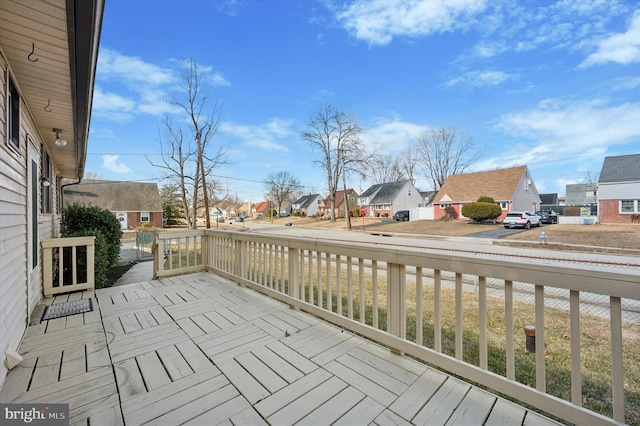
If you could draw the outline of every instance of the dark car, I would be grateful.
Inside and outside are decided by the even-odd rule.
[[[244,218],[241,216],[237,216],[239,217],[236,217],[235,221],[238,222],[244,222]]]
[[[558,218],[557,213],[553,211],[546,210],[544,211],[538,211],[537,210],[536,215],[540,217],[542,223],[551,224],[557,223],[558,222]]]
[[[393,218],[397,221],[409,221],[409,210],[400,210],[402,211],[397,211],[393,216]]]

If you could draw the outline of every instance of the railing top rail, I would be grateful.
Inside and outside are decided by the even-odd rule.
[[[94,245],[95,241],[95,236],[85,236],[81,237],[71,237],[53,238],[40,240],[43,248],[62,247],[66,247],[88,245]]]
[[[187,237],[204,236],[204,230],[187,230],[185,231],[175,231],[157,232],[157,238],[162,239],[171,239]]]
[[[319,238],[269,235],[223,230],[200,230],[207,235],[216,235],[243,241],[282,245],[287,247],[324,252],[341,255],[426,268],[436,269],[521,282],[527,282],[560,288],[633,299],[640,299],[640,274],[632,270],[610,271],[596,265],[584,264],[579,266],[562,264],[558,262],[552,263],[544,259],[530,259],[525,261],[520,257],[512,259],[506,258],[500,253],[491,254],[467,252],[443,252],[424,247],[415,247],[387,246],[383,243],[338,241]]]

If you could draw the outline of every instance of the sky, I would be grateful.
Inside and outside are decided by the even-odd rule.
[[[226,163],[212,172],[227,193],[244,201],[264,201],[264,180],[270,174],[286,170],[300,182],[307,193],[327,194],[326,172],[313,162],[320,157],[300,136],[319,105],[326,103],[356,116],[363,130],[361,137],[367,147],[377,153],[394,155],[415,144],[417,136],[436,128],[453,126],[473,138],[474,149],[484,154],[469,172],[528,165],[539,193],[565,194],[566,184],[584,182],[598,177],[604,157],[640,153],[640,5],[639,1],[593,0],[524,1],[508,0],[343,0],[216,0],[106,0],[94,94],[86,171],[108,180],[164,182],[162,171],[149,163],[160,161],[160,141],[165,140],[163,120],[168,117],[176,127],[187,124],[169,100],[184,95],[182,73],[188,60],[197,63],[212,112],[215,101],[221,107],[219,127],[210,144],[226,149]],[[372,182],[354,175],[347,184],[361,194]],[[425,178],[417,176],[416,186],[421,190],[432,189]]]

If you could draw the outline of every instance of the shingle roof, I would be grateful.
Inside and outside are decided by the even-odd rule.
[[[460,203],[473,202],[482,196],[487,196],[492,198],[497,201],[504,201],[513,199],[514,194],[521,179],[528,166],[519,166],[517,167],[449,176],[438,192],[433,202],[438,204],[446,195],[445,202],[451,202]]]
[[[94,205],[111,211],[136,212],[158,212],[162,211],[162,202],[159,195],[157,183],[153,183],[99,180],[84,180],[80,184],[67,186],[64,190],[64,204],[69,205],[75,203],[87,205]]]
[[[539,194],[540,199],[542,205],[557,205],[558,203],[558,197],[557,193],[550,193],[546,194]]]
[[[640,181],[640,154],[633,154],[629,155],[617,156],[609,157],[605,157],[599,178],[599,183],[610,183],[621,182]]]
[[[381,184],[380,188],[376,194],[370,202],[370,204],[389,204],[394,201],[398,194],[407,183],[409,181],[401,181],[397,182],[392,182]]]
[[[311,195],[307,195],[303,196],[294,202],[293,204],[300,205],[300,209],[308,208],[314,200],[318,199],[320,197],[319,194],[309,194]]]

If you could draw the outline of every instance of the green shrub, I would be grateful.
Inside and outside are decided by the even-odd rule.
[[[486,196],[482,196],[476,201],[479,203],[495,203],[495,201],[493,198]]]
[[[92,230],[99,231],[103,236],[105,240],[106,249],[104,253],[108,266],[116,265],[119,261],[120,255],[120,249],[122,232],[120,224],[115,215],[108,210],[95,206],[89,206],[77,204],[73,204],[63,209],[61,223],[62,232],[61,233],[63,237],[68,237],[80,231],[85,231]]]
[[[67,237],[76,237],[95,236],[94,276],[95,278],[95,288],[102,288],[108,286],[108,282],[107,271],[110,265],[108,259],[108,249],[109,245],[106,238],[99,229],[85,229],[83,230],[77,230],[64,236]],[[78,248],[76,254],[76,269],[78,282],[85,282],[87,271],[87,255],[86,250]],[[64,263],[63,268],[65,275],[70,275],[64,277],[64,282],[71,282],[72,264],[71,266],[72,258],[71,253],[65,253],[64,258]]]
[[[476,222],[482,222],[486,220],[493,219],[497,218],[502,213],[501,207],[493,202],[473,202],[475,203],[470,203],[463,206],[462,211],[463,215],[472,219]]]

